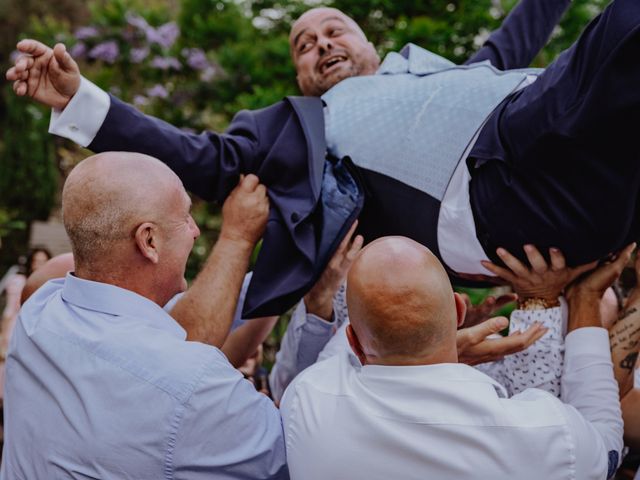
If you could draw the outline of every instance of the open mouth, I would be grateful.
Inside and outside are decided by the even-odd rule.
[[[331,57],[327,60],[321,65],[320,72],[324,74],[325,73],[333,67],[347,60],[346,56],[339,55]]]

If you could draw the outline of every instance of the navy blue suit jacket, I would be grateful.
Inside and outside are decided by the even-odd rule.
[[[316,281],[351,224],[360,213],[362,204],[340,218],[336,238],[328,244],[320,245],[319,235],[323,220],[319,205],[326,150],[322,104],[318,97],[290,97],[269,107],[255,111],[241,111],[236,115],[225,133],[206,132],[199,135],[187,133],[153,117],[146,116],[112,96],[111,105],[106,120],[89,148],[95,151],[133,151],[148,154],[161,160],[176,172],[188,190],[204,199],[222,202],[236,184],[240,173],[255,173],[268,188],[271,208],[266,232],[244,308],[245,316],[252,317],[283,313],[304,295]],[[434,200],[395,180],[369,171],[352,169],[353,175],[358,178],[365,207],[360,218],[360,230],[368,241],[384,235],[405,235],[420,241],[437,252],[436,230],[439,205]],[[496,67],[504,70],[527,67],[545,43],[570,0],[522,0],[469,63],[488,60]],[[412,210],[409,206],[420,204],[420,209]]]

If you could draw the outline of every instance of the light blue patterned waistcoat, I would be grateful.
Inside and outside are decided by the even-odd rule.
[[[473,138],[499,103],[518,88],[529,74],[541,72],[536,69],[501,71],[496,69],[487,61],[464,66],[457,66],[448,60],[409,43],[400,53],[390,53],[385,59],[377,75],[354,77],[342,81],[322,96],[325,106],[325,128],[328,150],[336,158],[350,157],[357,166],[391,177],[424,192],[441,201],[455,169]]]

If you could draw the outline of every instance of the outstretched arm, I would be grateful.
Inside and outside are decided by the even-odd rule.
[[[493,32],[480,50],[465,63],[469,64],[488,60],[497,68],[503,70],[522,68],[528,67],[540,50],[544,47],[552,32],[570,3],[570,0],[521,0],[508,15],[499,29]]]
[[[18,96],[27,96],[42,104],[54,108],[49,132],[67,138],[96,152],[111,151],[131,151],[150,155],[164,162],[178,174],[187,189],[202,198],[222,202],[237,183],[239,173],[258,173],[258,133],[254,115],[244,111],[238,114],[225,134],[206,132],[198,135],[184,131],[158,119],[143,114],[131,106],[108,94],[81,76],[78,66],[61,43],[52,48],[38,41],[29,39],[18,42],[17,47],[21,54],[6,74],[7,79],[14,82],[13,89]],[[277,111],[273,115],[278,118],[281,112]]]

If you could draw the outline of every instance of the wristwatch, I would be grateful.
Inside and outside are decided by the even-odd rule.
[[[536,297],[528,297],[530,298],[518,299],[518,309],[523,310],[541,310],[548,309],[561,306],[558,299],[552,300]]]

